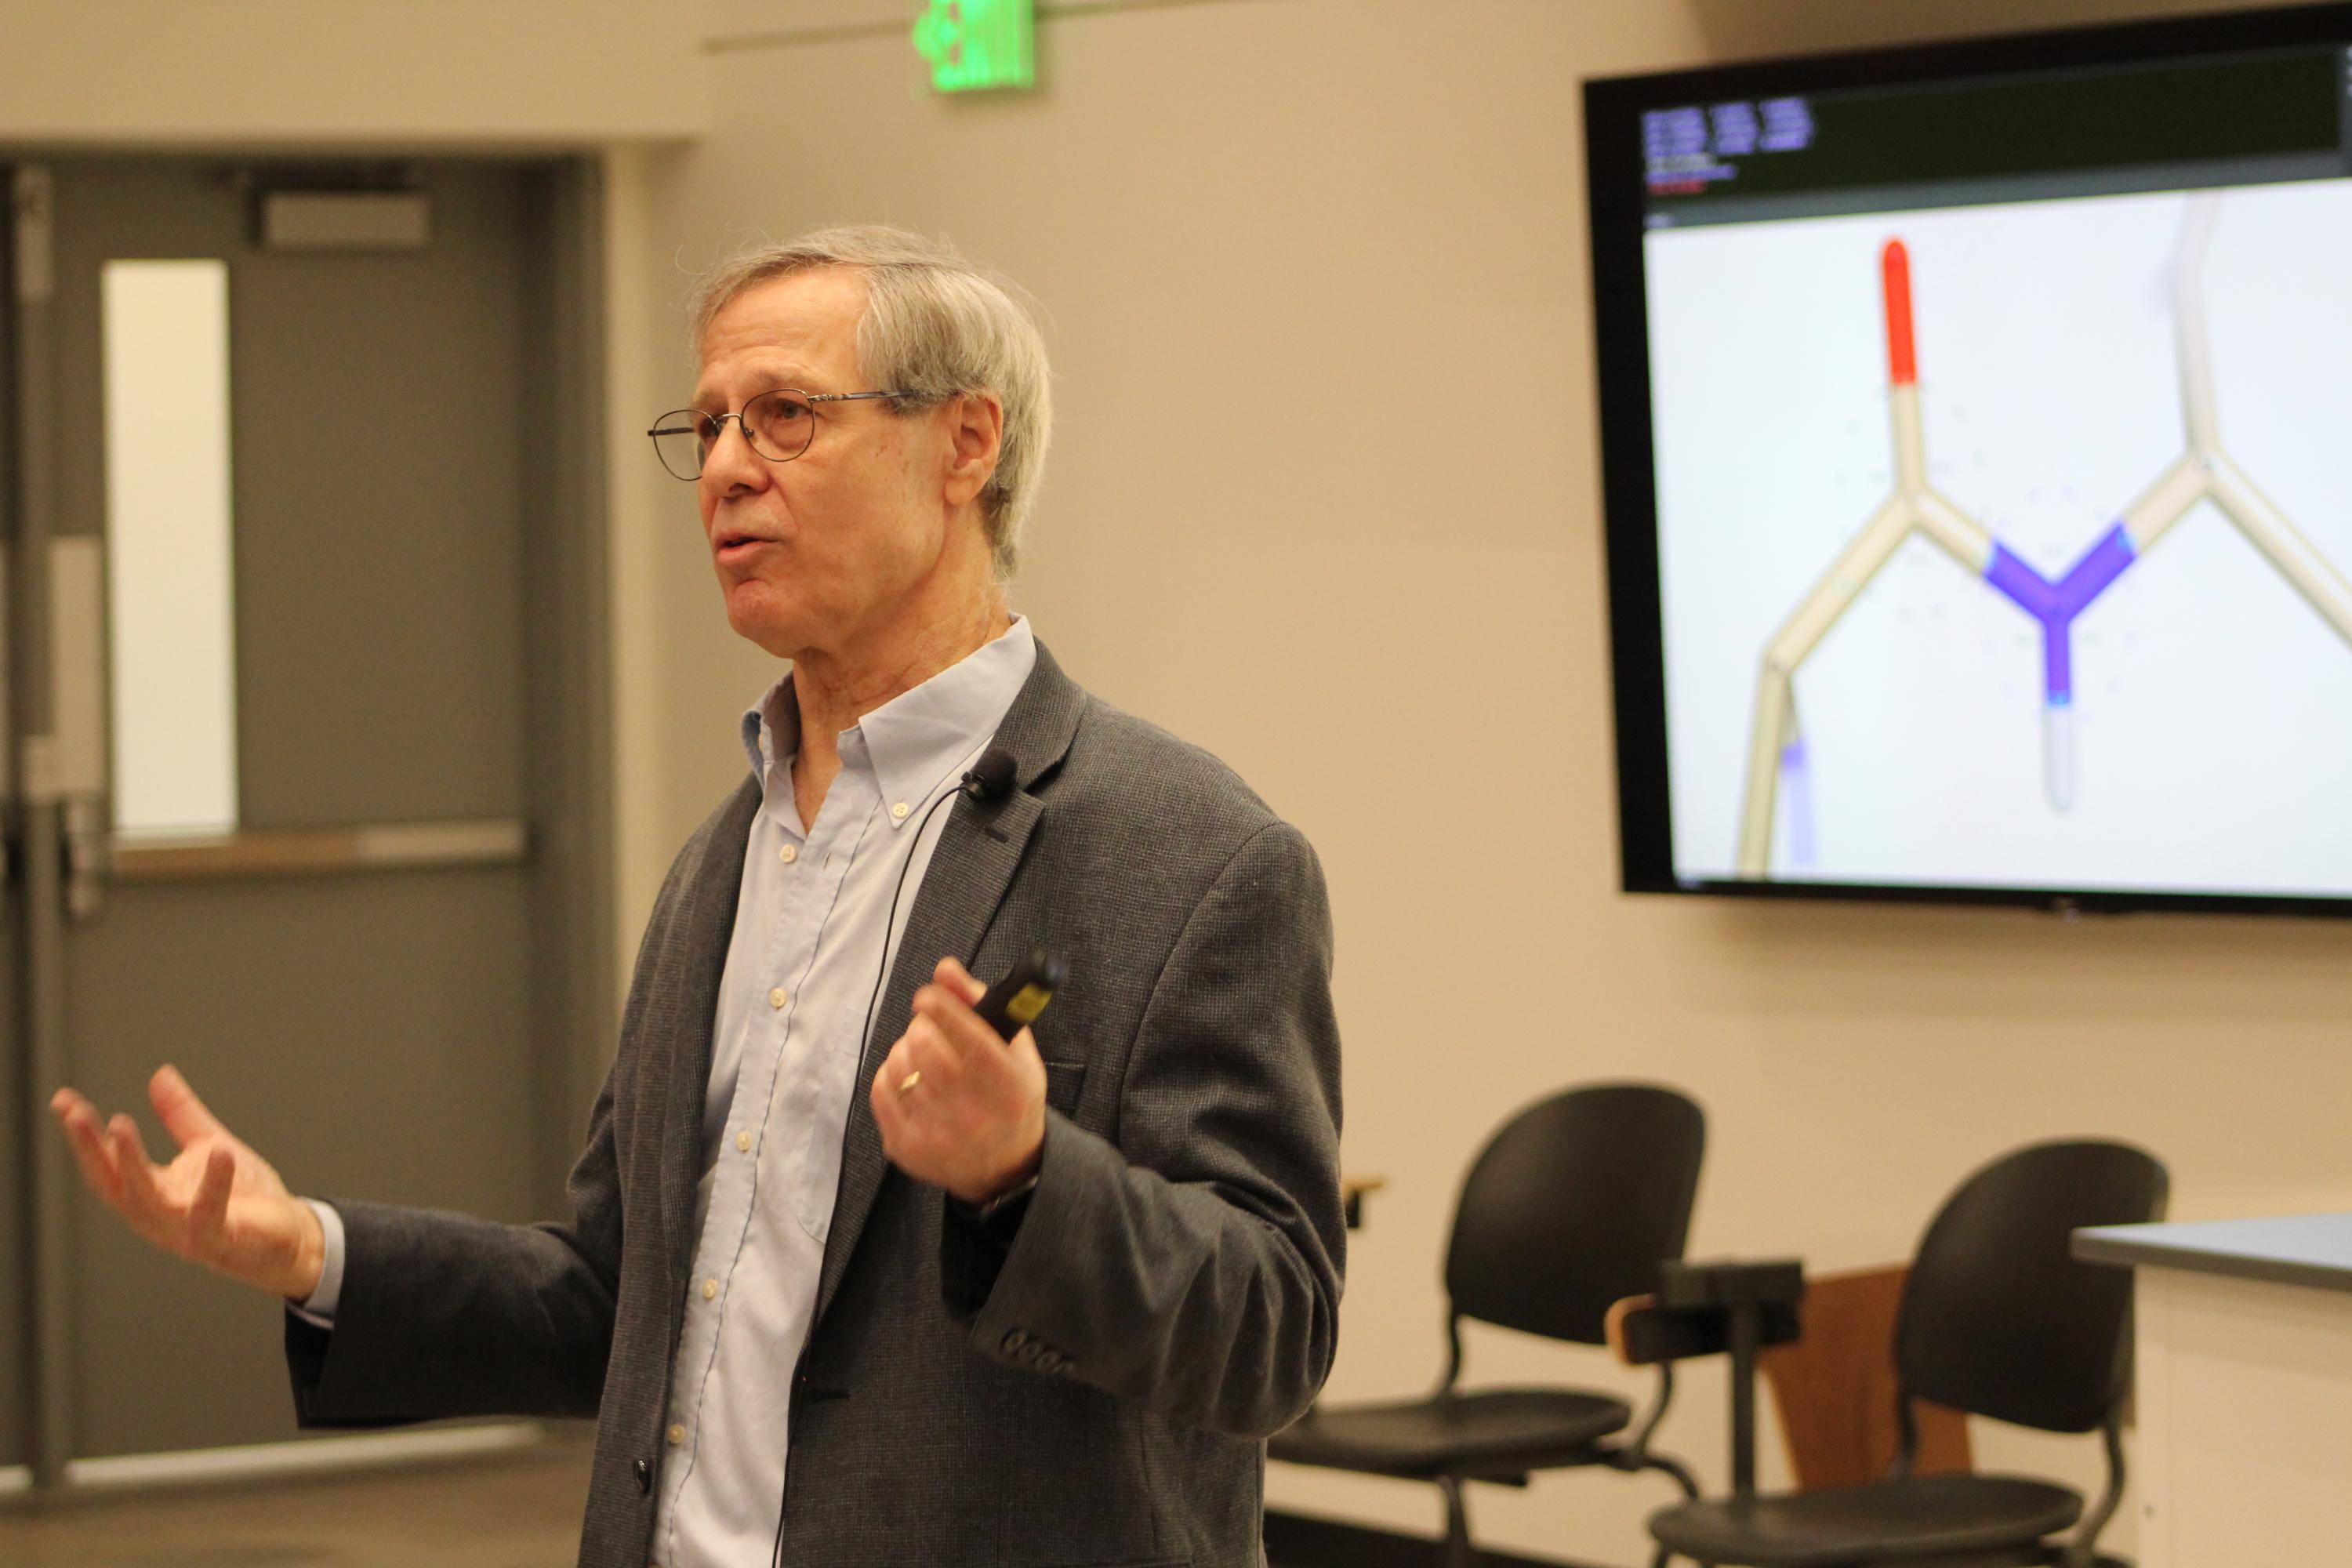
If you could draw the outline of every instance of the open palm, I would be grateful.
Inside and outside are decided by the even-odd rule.
[[[150,1100],[180,1151],[167,1166],[150,1161],[133,1119],[119,1112],[102,1125],[92,1103],[71,1089],[59,1089],[51,1102],[87,1184],[142,1237],[160,1248],[296,1300],[306,1298],[317,1285],[321,1242],[317,1220],[307,1205],[294,1198],[274,1168],[211,1114],[175,1068],[164,1066],[149,1081]]]

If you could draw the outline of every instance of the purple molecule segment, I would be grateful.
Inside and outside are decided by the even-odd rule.
[[[2003,544],[1997,542],[1984,579],[2040,621],[2044,631],[2045,701],[2053,708],[2072,703],[2071,624],[2136,558],[2126,526],[2120,521],[2084,553],[2063,578],[2053,584]]]
[[[2131,564],[2135,555],[2126,524],[2119,522],[2055,583],[2047,580],[2006,546],[1996,542],[1984,579],[2040,621],[2043,632],[2045,682],[2043,721],[2044,790],[2055,809],[2067,810],[2073,805],[2075,782],[2070,630],[2074,620]]]
[[[1780,755],[1781,790],[1784,803],[1790,862],[1795,869],[1811,868],[1818,861],[1816,818],[1805,738],[1801,733],[1783,747]]]

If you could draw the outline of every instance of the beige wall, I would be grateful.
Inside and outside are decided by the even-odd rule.
[[[593,143],[624,138],[691,136],[704,128],[709,106],[697,12],[649,0],[7,0],[0,5],[0,143],[419,146]]]
[[[2349,930],[2331,923],[2147,918],[2070,924],[2022,912],[1769,907],[1625,899],[1617,891],[1576,79],[1779,50],[2149,10],[2127,5],[1703,0],[1216,0],[1059,16],[1042,24],[1035,95],[961,102],[929,97],[895,26],[895,3],[730,0],[715,15],[713,137],[697,151],[631,163],[645,240],[622,265],[656,378],[629,412],[651,413],[687,381],[672,312],[682,272],[747,233],[878,217],[943,231],[1028,284],[1047,310],[1064,417],[1017,598],[1067,666],[1098,692],[1220,751],[1318,845],[1336,899],[1348,1071],[1347,1165],[1391,1178],[1355,1243],[1334,1397],[1412,1394],[1439,1370],[1437,1258],[1456,1180],[1475,1142],[1511,1108],[1561,1083],[1633,1074],[1685,1084],[1708,1106],[1714,1138],[1694,1244],[1700,1251],[1793,1251],[1828,1267],[1903,1257],[1933,1203],[1976,1162],[2021,1139],[2085,1131],[2141,1139],[2171,1163],[2183,1216],[2352,1205]],[[685,494],[628,449],[615,452],[624,742],[625,926],[642,914],[670,848],[739,771],[732,717],[772,671],[723,628]],[[1481,1528],[1497,1543],[1602,1561],[1640,1560],[1639,1518],[1664,1489],[1604,1473],[1479,1496]],[[1274,1502],[1431,1526],[1426,1490],[1274,1469]],[[1599,1356],[1486,1333],[1471,1341],[1473,1373],[1496,1378],[1610,1377]],[[1721,1479],[1720,1377],[1691,1377],[1666,1439]],[[2096,1474],[2088,1445],[1989,1436],[1991,1459]]]

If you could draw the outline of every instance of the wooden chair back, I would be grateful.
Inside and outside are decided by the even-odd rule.
[[[1900,1446],[1895,1406],[1895,1326],[1908,1268],[1901,1265],[1810,1278],[1801,1309],[1802,1338],[1763,1350],[1758,1360],[1778,1406],[1797,1485],[1800,1490],[1862,1484],[1885,1477]],[[1925,1401],[1914,1402],[1919,1442],[1913,1474],[1965,1473],[1973,1468],[1966,1415]]]

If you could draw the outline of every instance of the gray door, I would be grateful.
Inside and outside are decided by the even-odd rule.
[[[168,1061],[301,1193],[426,1204],[516,1221],[542,1215],[559,1188],[602,1016],[600,850],[592,496],[566,468],[583,460],[581,371],[577,168],[466,162],[362,171],[119,158],[45,160],[47,289],[19,292],[16,396],[46,411],[26,422],[18,483],[33,491],[14,541],[18,750],[28,741],[18,1023],[11,1051],[38,1103],[51,1068],[100,1105],[137,1112],[158,1160],[173,1150],[146,1104],[148,1073]],[[106,558],[107,596],[86,563],[125,550],[123,467],[167,446],[170,412],[110,393],[131,360],[109,264],[205,258],[225,262],[235,822],[171,837],[116,836],[136,733],[106,745],[105,798],[77,795],[69,753],[107,731],[83,706],[180,716],[169,688],[126,699],[131,562]],[[31,1335],[42,1352],[6,1411],[38,1410],[38,1436],[0,1413],[0,1433],[47,1476],[71,1461],[292,1437],[278,1312],[247,1290],[149,1251],[81,1194],[61,1194],[46,1128],[33,1194],[0,1191],[33,1220]],[[74,676],[81,645],[102,650],[116,682]],[[272,234],[287,194],[311,217]]]

